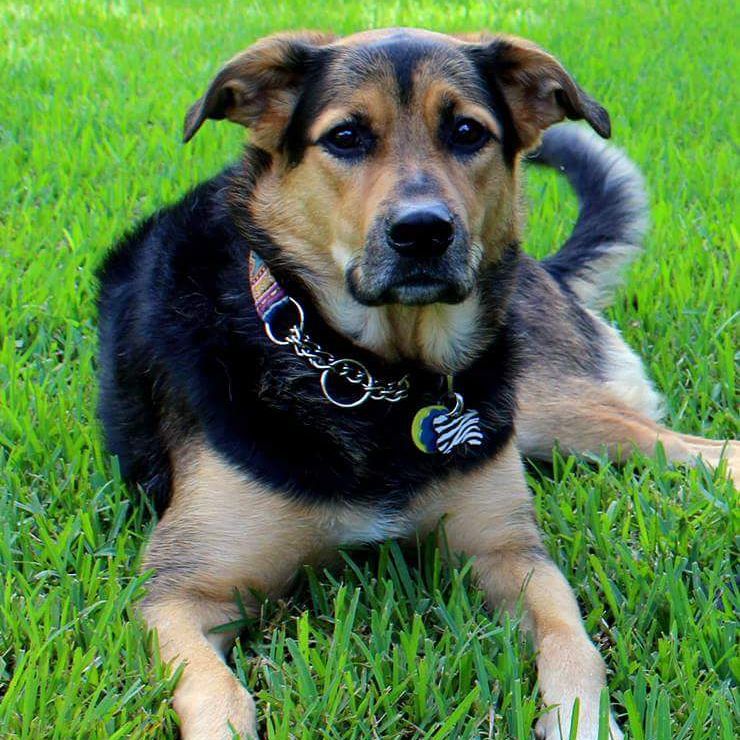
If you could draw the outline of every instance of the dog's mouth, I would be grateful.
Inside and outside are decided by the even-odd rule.
[[[444,303],[453,304],[461,302],[467,295],[469,291],[457,283],[448,279],[425,275],[417,275],[408,277],[389,287],[385,294],[387,302],[408,305],[426,305],[436,303]]]
[[[346,280],[349,291],[355,300],[364,305],[371,306],[398,304],[412,306],[420,306],[438,303],[454,304],[462,302],[470,293],[472,286],[458,276],[420,270],[415,270],[405,274],[401,271],[394,271],[386,277],[382,275],[376,275],[369,279],[363,279],[362,273],[357,269],[352,269],[347,272]]]

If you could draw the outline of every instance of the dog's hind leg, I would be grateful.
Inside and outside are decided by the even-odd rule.
[[[681,464],[695,464],[700,460],[711,468],[717,468],[722,460],[726,460],[727,470],[735,485],[740,484],[740,443],[733,441],[712,440],[680,433],[663,426],[606,392],[595,382],[572,380],[549,392],[533,383],[521,387],[517,417],[517,443],[522,455],[549,461],[554,446],[558,445],[564,452],[577,455],[606,454],[612,461],[619,462],[636,450],[646,455],[654,455],[658,444],[662,445],[669,461]]]
[[[258,609],[258,594],[273,596],[283,593],[301,564],[317,560],[324,538],[314,512],[286,499],[241,475],[208,449],[201,447],[188,450],[188,464],[175,465],[172,503],[155,529],[143,566],[154,571],[149,590],[140,611],[148,626],[157,632],[161,658],[175,667],[185,665],[174,695],[174,707],[180,719],[182,737],[188,740],[221,740],[238,734],[242,738],[257,737],[256,709],[250,695],[222,660],[238,630],[212,631],[241,617],[234,598],[237,589],[248,611]]]

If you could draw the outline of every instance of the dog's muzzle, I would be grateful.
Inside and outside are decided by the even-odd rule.
[[[410,305],[425,305],[435,303],[459,303],[467,297],[474,286],[475,274],[468,235],[462,223],[444,203],[434,201],[400,206],[387,217],[379,220],[370,232],[363,255],[348,267],[346,277],[349,290],[356,300],[365,305],[401,304]]]

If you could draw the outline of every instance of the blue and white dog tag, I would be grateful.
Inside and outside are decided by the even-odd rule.
[[[455,404],[452,410],[442,405],[425,406],[417,412],[412,423],[411,436],[417,448],[426,453],[436,453],[449,454],[457,447],[461,445],[480,446],[483,441],[479,415],[475,410],[463,411],[463,397],[457,393],[453,393]]]
[[[456,414],[452,413],[436,416],[432,422],[436,435],[436,443],[437,451],[448,455],[456,447],[463,444],[478,446],[482,444],[483,436],[480,427],[480,421],[477,411],[469,410]]]

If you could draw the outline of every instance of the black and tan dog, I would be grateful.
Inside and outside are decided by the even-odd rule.
[[[548,739],[568,736],[575,698],[581,700],[577,738],[596,738],[605,667],[584,629],[572,591],[541,545],[520,456],[549,457],[556,442],[567,452],[652,453],[659,441],[672,461],[719,463],[724,444],[676,433],[656,424],[660,403],[636,356],[599,314],[617,270],[639,246],[645,221],[642,181],[631,163],[583,127],[554,128],[543,139],[538,159],[567,173],[581,200],[580,218],[570,239],[556,255],[540,263],[520,253],[520,157],[539,144],[543,130],[564,118],[583,119],[604,138],[610,135],[609,117],[553,57],[531,43],[512,37],[456,38],[412,29],[363,33],[342,39],[311,33],[280,35],[260,41],[225,66],[186,118],[185,139],[190,139],[207,119],[229,119],[250,128],[252,137],[242,161],[145,222],[110,254],[100,274],[101,412],[109,443],[127,478],[151,493],[161,515],[144,563],[155,571],[141,613],[158,634],[163,659],[186,665],[173,700],[186,739],[256,734],[254,701],[221,659],[233,635],[210,629],[238,618],[234,589],[252,606],[254,591],[276,596],[285,590],[302,564],[325,562],[339,546],[409,537],[434,529],[443,516],[450,550],[475,556],[475,572],[491,602],[511,607],[521,595],[535,647],[544,712],[537,730]],[[727,449],[730,472],[739,470],[737,445]]]

